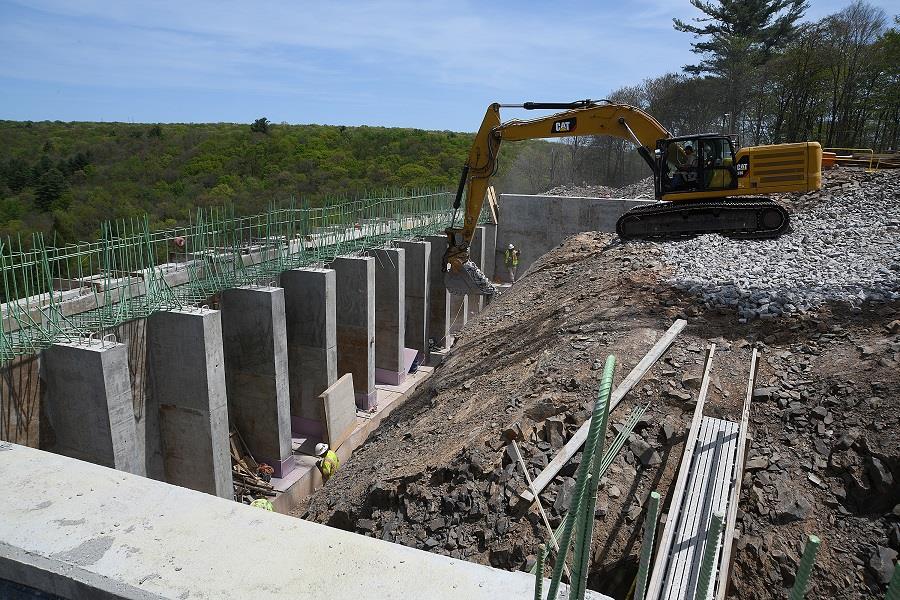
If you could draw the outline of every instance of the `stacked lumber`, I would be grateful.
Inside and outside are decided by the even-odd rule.
[[[276,493],[272,485],[259,475],[259,466],[247,448],[238,430],[232,426],[229,437],[232,465],[232,470],[234,489],[234,499],[239,502],[249,503],[254,499],[261,496],[275,497]]]

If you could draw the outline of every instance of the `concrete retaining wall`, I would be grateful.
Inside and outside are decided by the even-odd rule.
[[[597,231],[614,232],[616,222],[621,215],[632,208],[653,204],[653,200],[610,198],[588,198],[556,196],[503,194],[500,198],[500,209],[496,243],[495,266],[496,278],[503,282],[509,280],[504,263],[504,251],[511,242],[520,250],[520,259],[517,276],[521,276],[536,259],[558,245],[569,236],[583,231]]]

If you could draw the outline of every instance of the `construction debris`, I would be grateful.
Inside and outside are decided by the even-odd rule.
[[[251,455],[237,429],[232,426],[229,437],[232,466],[232,473],[234,485],[234,497],[236,501],[251,505],[255,499],[262,497],[273,497],[277,495],[269,480],[272,474],[272,467],[264,464],[258,464]]]

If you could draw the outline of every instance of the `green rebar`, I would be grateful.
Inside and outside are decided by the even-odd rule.
[[[794,585],[789,596],[790,600],[802,600],[804,597],[809,578],[811,574],[817,552],[821,542],[820,538],[815,535],[809,535],[796,575]]]
[[[542,600],[543,590],[544,567],[547,554],[547,546],[544,544],[540,544],[536,564],[536,576],[535,583],[534,600]]]
[[[594,451],[597,446],[601,421],[603,417],[604,405],[598,391],[598,398],[595,404],[589,429],[583,452],[583,458],[577,472],[576,483],[570,513],[579,514],[580,505],[584,497],[588,478],[593,467],[592,462]],[[546,600],[555,600],[558,592],[562,574],[562,569],[572,538],[575,518],[566,521],[560,540],[560,552],[556,557]],[[604,373],[614,365],[614,356],[608,356]]]
[[[894,572],[885,596],[885,600],[900,600],[900,561],[895,566]]]
[[[713,513],[707,533],[698,579],[697,589],[694,598],[697,600],[706,600],[711,592],[710,588],[715,568],[714,563],[718,547],[724,516],[720,513]]]
[[[644,523],[644,532],[642,541],[640,559],[633,600],[643,600],[646,590],[647,581],[649,573],[650,561],[652,556],[660,499],[660,494],[654,490],[650,495],[650,499]]]
[[[598,400],[602,405],[601,420],[597,442],[591,458],[592,466],[590,483],[587,487],[586,496],[582,501],[583,507],[580,506],[579,518],[576,522],[576,542],[574,555],[572,580],[570,584],[570,597],[580,600],[585,596],[588,574],[597,495],[601,477],[600,472],[602,467],[606,433],[608,425],[609,411],[609,400],[612,388],[612,382],[615,363],[615,356],[609,356],[602,374],[598,396]]]

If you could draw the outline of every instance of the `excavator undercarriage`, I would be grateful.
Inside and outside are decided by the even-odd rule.
[[[721,199],[669,202],[631,209],[619,218],[615,229],[621,240],[636,239],[661,239],[711,233],[758,238],[768,238],[779,237],[789,226],[789,217],[785,208],[771,200],[756,198],[732,198]]]

